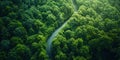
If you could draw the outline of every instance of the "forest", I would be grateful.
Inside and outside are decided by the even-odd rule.
[[[120,60],[120,0],[0,0],[0,60]]]

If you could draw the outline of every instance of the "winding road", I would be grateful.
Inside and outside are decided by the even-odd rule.
[[[56,36],[57,36],[60,31],[60,29],[61,31],[63,27],[68,23],[70,18],[63,24],[61,25],[63,26],[61,26],[53,32],[51,36],[48,38],[47,43],[47,53],[49,56],[50,58],[52,53],[51,51],[52,43],[52,42]],[[74,8],[74,13],[72,14],[77,13],[77,7],[74,1],[75,0],[73,0],[71,1]],[[71,16],[72,16],[72,15],[71,14]]]

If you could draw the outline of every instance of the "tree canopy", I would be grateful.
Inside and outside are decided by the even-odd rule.
[[[0,60],[120,60],[120,6],[120,0],[0,0]],[[55,37],[52,42],[51,52],[51,56],[50,57],[47,51],[46,52],[47,46],[47,41],[54,32],[64,24],[65,22],[65,25],[59,32]]]

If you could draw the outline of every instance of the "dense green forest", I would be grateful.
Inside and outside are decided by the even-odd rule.
[[[120,60],[120,0],[0,0],[0,60]],[[48,45],[48,43],[47,43],[51,36],[55,36],[54,37],[51,41],[51,45],[52,45],[49,52],[46,50]],[[54,35],[57,30],[58,34]]]

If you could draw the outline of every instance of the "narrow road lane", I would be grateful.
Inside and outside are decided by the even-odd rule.
[[[51,51],[52,43],[53,39],[57,36],[60,31],[60,29],[61,31],[63,27],[68,23],[70,18],[62,25],[62,26],[55,30],[49,38],[48,37],[47,44],[47,52],[50,58],[52,53]],[[73,0],[71,0],[74,10],[74,13],[73,14],[77,12],[77,6],[75,5],[75,1]],[[71,14],[71,16],[72,16],[72,15]]]

